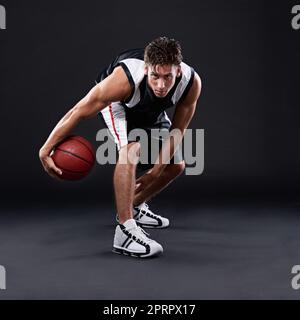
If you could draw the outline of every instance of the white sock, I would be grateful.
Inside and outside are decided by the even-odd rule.
[[[143,203],[142,203],[139,205],[134,208],[137,208],[141,209],[142,207],[145,203],[144,201]]]
[[[126,220],[123,224],[127,230],[129,230],[137,227],[136,221],[133,219],[130,219]]]

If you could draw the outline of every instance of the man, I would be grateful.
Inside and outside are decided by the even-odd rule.
[[[52,177],[58,178],[61,173],[60,169],[56,167],[50,155],[55,146],[63,139],[68,136],[80,121],[95,116],[101,112],[107,126],[115,140],[119,151],[119,158],[114,171],[114,185],[118,222],[115,232],[113,247],[114,252],[141,258],[157,255],[163,252],[162,246],[148,237],[141,227],[164,228],[169,225],[169,220],[151,212],[145,202],[161,191],[185,169],[184,161],[177,162],[176,150],[188,125],[192,119],[201,90],[201,81],[197,73],[189,66],[182,62],[181,46],[176,40],[165,37],[160,37],[149,43],[145,49],[130,50],[122,53],[97,77],[96,84],[85,97],[74,106],[58,123],[41,149],[39,155],[44,168]],[[140,153],[141,144],[136,141],[129,141],[128,136],[130,130],[136,128],[143,129],[150,133],[152,129],[174,130],[175,134],[167,137],[162,146],[155,164],[151,166],[146,166],[147,172],[136,180],[136,162]],[[165,109],[176,106],[172,125],[166,113]],[[165,161],[168,157],[173,159],[169,162]],[[133,161],[125,161],[129,158],[134,158]]]

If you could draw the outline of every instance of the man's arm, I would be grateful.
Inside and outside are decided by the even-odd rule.
[[[61,170],[57,167],[55,165],[50,155],[51,152],[56,145],[70,134],[73,129],[77,126],[79,122],[97,115],[98,113],[112,102],[125,100],[131,94],[131,88],[127,77],[122,67],[117,67],[112,74],[91,89],[89,93],[64,115],[64,116],[57,124],[50,134],[47,140],[39,151],[39,156],[44,168],[51,176],[56,178],[61,174]]]
[[[166,160],[172,158],[183,137],[188,126],[195,112],[198,99],[200,95],[202,86],[200,76],[195,72],[193,83],[187,95],[184,100],[177,105],[172,121],[172,125],[170,131],[177,129],[174,134],[172,138],[168,137],[164,143],[158,158],[157,162],[151,171],[151,175],[155,177],[159,176],[162,172],[166,166]]]

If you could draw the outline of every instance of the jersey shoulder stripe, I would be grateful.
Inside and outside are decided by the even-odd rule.
[[[178,102],[183,100],[187,94],[193,82],[194,76],[194,69],[186,64],[186,63],[183,62],[179,65],[181,65],[181,70],[182,76],[180,81],[173,95],[172,100],[174,104],[178,103]]]

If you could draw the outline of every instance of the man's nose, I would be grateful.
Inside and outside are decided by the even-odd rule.
[[[158,79],[158,81],[157,85],[159,89],[164,89],[165,87],[165,83],[163,79]]]

